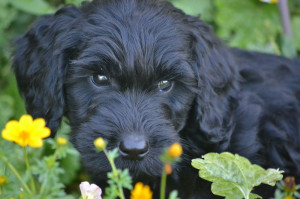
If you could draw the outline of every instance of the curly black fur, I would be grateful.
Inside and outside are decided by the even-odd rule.
[[[111,168],[103,154],[96,154],[93,145],[93,140],[100,136],[108,140],[108,149],[116,148],[121,141],[131,136],[144,135],[150,149],[142,160],[130,160],[119,157],[116,162],[118,168],[129,168],[135,182],[142,181],[157,190],[159,186],[160,173],[162,165],[158,157],[163,149],[175,142],[180,142],[184,149],[182,161],[175,166],[173,174],[168,178],[168,190],[177,189],[181,198],[214,198],[209,193],[209,184],[199,179],[197,171],[190,166],[191,159],[200,157],[207,152],[219,152],[226,151],[237,153],[266,168],[270,167],[284,169],[287,175],[294,175],[300,184],[300,61],[272,55],[244,51],[227,47],[215,36],[210,27],[198,18],[187,15],[166,2],[155,0],[97,0],[90,3],[85,3],[79,8],[71,6],[62,8],[54,14],[42,16],[27,33],[16,41],[16,50],[13,65],[20,91],[25,99],[28,112],[34,116],[45,118],[54,136],[64,115],[68,118],[72,129],[72,142],[81,153],[84,166],[98,184],[105,187],[106,174]],[[92,76],[103,73],[110,80],[104,85],[95,85]],[[160,92],[157,87],[158,82],[165,80],[173,83],[173,87],[167,92]],[[270,193],[263,188],[262,195],[267,197]]]

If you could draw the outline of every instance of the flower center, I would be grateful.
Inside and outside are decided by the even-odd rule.
[[[24,143],[27,141],[30,135],[30,133],[24,130],[20,132],[19,137],[23,142]]]

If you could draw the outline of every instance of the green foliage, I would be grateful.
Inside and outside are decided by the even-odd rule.
[[[192,166],[199,169],[199,176],[204,179],[212,182],[212,192],[216,195],[223,196],[228,199],[257,198],[262,198],[255,194],[251,193],[252,189],[262,183],[274,186],[277,181],[282,179],[282,171],[271,169],[265,170],[260,166],[251,164],[246,158],[226,152],[220,154],[214,153],[209,153],[203,156],[203,159],[196,159],[192,160]]]
[[[300,5],[299,0],[290,0],[291,23],[293,32],[293,40],[288,39],[283,35],[277,5],[263,3],[258,0],[177,0],[168,0],[187,13],[193,15],[200,15],[202,20],[212,25],[217,35],[221,37],[227,45],[248,49],[279,54],[290,57],[295,55],[295,50],[299,56],[300,49]],[[24,33],[38,16],[38,15],[50,13],[62,6],[68,4],[80,5],[83,0],[0,0],[0,129],[3,129],[7,121],[18,118],[25,113],[25,109],[23,101],[18,93],[16,82],[11,69],[11,53],[13,49],[12,41],[18,36]],[[60,150],[57,155],[59,162],[53,163],[53,151],[58,147],[55,141],[47,141],[42,149],[29,150],[29,162],[36,165],[33,169],[36,177],[40,175],[39,184],[50,175],[49,182],[53,184],[57,180],[57,184],[53,185],[49,191],[45,190],[52,198],[59,197],[72,197],[67,195],[62,191],[64,184],[69,184],[75,178],[80,167],[79,154],[71,148],[70,144]],[[4,156],[21,172],[25,182],[29,182],[29,178],[23,158],[23,151],[13,143],[5,141],[0,137],[0,155]],[[18,180],[10,170],[0,160],[0,175],[7,175],[8,181],[5,185],[5,190],[0,197],[6,198],[13,197],[18,198],[19,194],[23,193],[19,188]],[[67,137],[66,132],[70,131],[68,125],[65,124],[61,131],[63,137]],[[45,169],[52,165],[51,169],[46,172]],[[174,191],[172,197],[177,197]],[[57,191],[56,195],[50,194]]]
[[[71,183],[75,178],[80,167],[79,154],[69,143],[60,147],[54,139],[45,139],[43,148],[33,148],[27,147],[29,162],[31,166],[30,171],[26,166],[24,159],[24,149],[15,143],[7,141],[0,137],[0,176],[6,176],[8,180],[6,184],[1,187],[0,198],[8,198],[13,197],[18,199],[21,193],[25,198],[54,199],[73,199],[73,195],[67,195],[64,190],[66,185]],[[35,183],[34,183],[37,190],[35,196],[28,193],[21,182],[12,171],[5,160],[9,162],[17,171],[26,184],[30,184],[30,172],[32,172]],[[67,138],[67,136],[69,129],[65,124],[59,131],[57,135]]]
[[[257,1],[249,0],[244,1],[226,0],[228,1],[216,0],[216,6],[219,8],[215,20],[218,25],[218,29],[217,33],[223,38],[228,41],[228,45],[245,48],[252,49],[254,44],[262,45],[260,46],[263,47],[271,41],[270,37],[274,37],[281,30],[280,19],[276,4],[264,4]],[[234,13],[233,10],[239,11]],[[275,49],[272,50],[275,52]]]
[[[277,184],[277,188],[275,192],[274,199],[283,199],[287,198],[300,199],[300,192],[297,191],[300,190],[300,185],[296,185],[294,177],[288,176],[283,180],[278,183]]]
[[[105,154],[108,159],[110,164],[112,168],[112,171],[107,173],[108,181],[109,186],[105,189],[105,194],[104,199],[114,199],[118,198],[125,199],[123,191],[123,187],[124,188],[131,190],[132,188],[132,180],[130,176],[129,171],[128,169],[121,170],[116,168],[114,161],[118,156],[118,149],[115,149],[111,151],[106,151],[108,150],[104,149]]]
[[[27,13],[38,15],[54,12],[54,8],[49,5],[46,1],[42,0],[1,0],[5,3],[9,5],[9,4],[18,9]]]
[[[175,190],[171,192],[169,196],[169,199],[179,199],[178,196],[178,192]]]
[[[210,22],[213,20],[213,16],[214,12],[213,13],[214,5],[213,1],[209,0],[189,0],[187,3],[187,0],[168,0],[173,3],[174,6],[179,8],[181,9],[187,14],[196,16],[201,15],[201,18],[205,21]]]
[[[200,15],[201,19],[212,25],[217,35],[223,39],[225,43],[230,46],[270,53],[292,57],[296,56],[296,51],[300,52],[300,6],[298,0],[289,0],[291,16],[291,22],[293,33],[293,39],[292,41],[288,39],[283,35],[282,30],[279,10],[277,4],[268,4],[261,2],[258,0],[245,0],[241,1],[233,0],[209,0],[194,0],[188,3],[186,0],[169,0],[176,6],[184,10],[186,13],[194,15]]]

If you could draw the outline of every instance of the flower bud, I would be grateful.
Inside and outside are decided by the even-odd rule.
[[[94,143],[95,147],[100,151],[101,151],[106,148],[106,143],[104,139],[100,137],[98,138],[94,141]]]
[[[284,181],[284,189],[285,191],[290,193],[291,192],[295,192],[296,190],[296,188],[295,177],[291,176],[289,176],[285,178]]]
[[[4,185],[7,181],[7,178],[4,176],[0,176],[0,186]]]
[[[291,196],[286,196],[282,199],[295,199],[295,197]]]
[[[65,138],[61,137],[60,136],[57,140],[58,145],[61,146],[66,145],[67,141]]]
[[[168,155],[172,158],[176,158],[180,156],[181,156],[182,152],[182,148],[180,144],[179,143],[175,143],[171,145],[168,151]]]
[[[166,174],[170,175],[172,172],[172,168],[171,164],[167,163],[165,165]]]

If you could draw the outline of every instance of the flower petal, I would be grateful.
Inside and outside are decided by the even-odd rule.
[[[147,185],[143,185],[143,183],[139,182],[134,186],[134,188],[131,192],[131,194],[130,199],[152,199],[152,194],[153,194],[149,186]]]
[[[10,141],[14,141],[14,139],[15,137],[11,135],[9,131],[5,129],[1,131],[3,132],[1,133],[3,138],[6,140]]]
[[[13,120],[14,121],[9,121],[6,125],[4,130],[2,130],[2,137],[7,140],[12,141],[14,141],[15,138],[18,137],[20,131],[20,127],[18,122]]]
[[[31,132],[30,131],[32,137],[45,138],[50,136],[51,132],[49,128],[45,127],[43,128],[39,128],[35,129],[33,128]]]
[[[35,148],[38,148],[43,146],[43,142],[42,139],[38,138],[30,138],[32,139],[28,140],[28,145]]]
[[[101,198],[102,191],[101,188],[94,184],[91,184],[90,188],[90,192],[94,195],[94,197],[98,199],[100,197]]]
[[[101,188],[94,184],[91,184],[91,185],[86,181],[83,182],[79,185],[82,197],[88,199],[102,199],[101,195],[102,193],[102,192]]]
[[[32,116],[28,115],[24,115],[20,118],[19,122],[21,126],[25,129],[29,130],[31,127],[33,121]]]
[[[15,141],[13,142],[15,142],[21,146],[24,147],[28,145],[28,139],[23,139],[17,138],[13,140]]]
[[[19,121],[12,120],[14,121],[11,121],[7,122],[6,127],[5,125],[5,129],[9,131],[11,133],[9,134],[16,135],[17,135],[20,130],[21,132],[21,128],[18,122]]]
[[[45,127],[46,124],[44,119],[42,118],[38,118],[34,120],[32,124],[34,127],[35,128],[41,128]]]
[[[81,193],[81,194],[83,198],[87,196],[87,192],[90,186],[90,184],[86,181],[83,182],[82,181],[80,185],[79,185]]]

